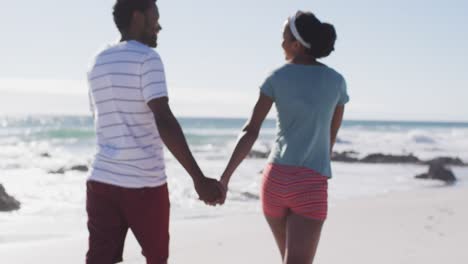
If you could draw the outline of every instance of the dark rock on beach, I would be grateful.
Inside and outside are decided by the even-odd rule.
[[[18,201],[13,197],[6,193],[6,191],[4,187],[0,183],[0,212],[7,212],[16,210],[20,209],[20,202]]]
[[[415,178],[420,179],[432,179],[441,180],[447,183],[453,183],[457,180],[455,176],[451,170],[446,168],[443,163],[439,162],[434,162],[430,164],[430,165],[428,173],[426,173],[415,176]]]
[[[63,174],[67,171],[74,171],[87,172],[89,169],[87,165],[76,165],[69,168],[65,168],[63,167],[56,170],[51,170],[47,173],[54,174]]]
[[[415,156],[411,154],[407,155],[389,155],[378,153],[376,154],[371,154],[360,160],[360,162],[367,163],[421,163],[421,161]]]
[[[242,192],[242,195],[246,198],[250,200],[258,200],[260,199],[259,195],[254,194],[249,192]]]
[[[49,158],[52,156],[48,153],[46,151],[45,153],[41,153],[40,156],[40,157]]]
[[[355,157],[359,153],[352,151],[345,151],[343,152],[333,152],[331,159],[332,161],[347,162],[358,162],[359,160],[359,159]]]
[[[417,157],[412,154],[406,155],[389,155],[380,153],[376,153],[370,154],[365,157],[361,159],[357,158],[359,153],[352,151],[346,151],[342,152],[333,152],[331,159],[334,161],[355,163],[353,162],[366,163],[376,163],[393,164],[391,163],[400,164],[425,164],[430,165],[436,163],[444,165],[463,166],[468,166],[468,163],[466,163],[458,157],[439,157],[429,160],[425,161],[421,160]]]
[[[468,165],[468,164],[465,164],[461,159],[457,157],[453,158],[454,157],[440,157],[424,162],[430,165],[430,164],[439,163],[437,164],[447,165],[464,166]]]
[[[75,165],[77,166],[73,166],[69,169],[72,170],[84,172],[87,172],[89,169],[87,165]]]
[[[65,172],[65,168],[60,168],[56,170],[52,170],[48,171],[48,173],[53,174],[64,174]]]

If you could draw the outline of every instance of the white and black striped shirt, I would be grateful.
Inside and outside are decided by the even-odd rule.
[[[156,187],[166,183],[165,165],[163,151],[163,143],[160,138],[153,114],[147,103],[153,99],[168,96],[164,70],[160,56],[151,48],[137,41],[128,41],[111,46],[98,54],[88,74],[90,102],[95,121],[97,140],[97,151],[90,174],[88,179],[128,188]]]

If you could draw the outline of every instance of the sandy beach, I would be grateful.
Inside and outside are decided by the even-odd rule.
[[[339,201],[330,207],[329,218],[325,226],[315,263],[398,263],[403,264],[408,263],[464,263],[468,258],[468,251],[463,250],[468,240],[468,229],[463,227],[468,221],[468,210],[465,205],[468,200],[467,188],[460,186],[449,186],[445,187],[435,187],[415,192],[402,192],[370,197]],[[254,213],[243,215],[225,215],[217,217],[174,220],[171,224],[171,252],[170,263],[280,263],[279,255],[269,230],[261,214]],[[83,229],[78,235],[71,237],[56,237],[52,236],[45,238],[31,237],[29,242],[13,242],[0,244],[0,263],[12,264],[41,263],[83,263],[86,249],[87,230]],[[124,258],[124,263],[144,263],[136,240],[130,235],[127,240]],[[70,223],[49,223],[50,226],[73,226],[78,229],[83,227],[85,219],[70,219]],[[16,223],[9,226],[12,233],[15,228],[27,229],[27,223]],[[31,223],[30,227],[40,225]]]

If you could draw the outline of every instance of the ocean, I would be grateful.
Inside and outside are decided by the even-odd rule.
[[[90,165],[95,151],[95,139],[93,121],[90,117],[80,116],[29,116],[25,117],[0,117],[0,184],[4,185],[7,191],[18,199],[23,205],[20,211],[0,215],[0,221],[13,221],[48,217],[52,219],[63,219],[85,216],[85,184],[87,173],[78,171],[67,171],[63,174],[53,174],[52,171],[77,165]],[[359,158],[372,153],[399,154],[412,154],[424,160],[442,156],[458,157],[468,163],[468,123],[373,121],[344,121],[338,136],[335,151],[354,151]],[[171,199],[172,217],[178,218],[207,217],[226,214],[251,213],[260,211],[259,192],[262,169],[266,164],[266,159],[246,159],[233,177],[226,205],[214,208],[206,206],[198,200],[189,176],[166,149],[167,173]],[[384,164],[356,164],[333,162],[333,179],[331,179],[329,195],[332,207],[336,199],[351,199],[361,197],[370,197],[392,192],[441,187],[456,188],[465,184],[468,180],[468,169],[461,167],[452,168],[460,183],[454,186],[446,186],[441,182],[435,181],[415,180],[414,176],[427,170],[427,166],[420,165]],[[219,178],[229,158],[245,119],[199,118],[179,118],[180,122],[192,151],[200,166],[208,177]],[[276,129],[274,120],[266,120],[254,149],[265,152],[272,147]]]

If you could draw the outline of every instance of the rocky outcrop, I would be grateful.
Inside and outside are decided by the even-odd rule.
[[[464,166],[468,166],[468,163],[466,163],[458,157],[439,157],[429,160],[425,161],[420,159],[412,154],[404,155],[397,155],[378,153],[373,153],[368,155],[363,158],[358,158],[359,153],[354,151],[345,151],[343,152],[333,152],[331,156],[331,161],[354,163],[363,163],[386,164],[419,164],[421,165],[425,164],[429,165],[435,163],[439,163],[445,165]],[[249,153],[248,158],[265,159],[269,157],[270,151],[253,150]]]
[[[8,194],[3,186],[3,185],[0,184],[0,212],[7,212],[16,210],[20,209],[20,202],[18,201],[13,197]]]
[[[77,171],[86,172],[89,170],[88,166],[86,165],[75,165],[77,166],[72,166],[69,170]]]
[[[333,152],[331,158],[332,161],[345,162],[359,162],[359,159],[355,156],[359,154],[358,153],[353,151],[347,151],[343,152]]]
[[[409,155],[389,155],[378,153],[376,154],[371,154],[367,156],[360,160],[360,162],[367,163],[421,163],[421,162],[418,158],[411,154]]]
[[[358,153],[353,151],[345,151],[343,152],[333,152],[332,157],[332,161],[345,162],[375,163],[376,164],[380,163],[389,164],[395,163],[406,164],[425,164],[430,165],[436,163],[444,165],[464,166],[468,166],[464,161],[457,157],[438,157],[427,161],[421,160],[417,157],[412,154],[406,155],[396,155],[377,153],[370,154],[361,159],[357,158]]]
[[[89,169],[90,168],[86,165],[77,165],[67,168],[63,167],[56,170],[51,170],[47,173],[54,174],[63,174],[67,171],[74,171],[87,172]]]
[[[439,157],[434,159],[424,162],[429,165],[437,163],[439,164],[446,165],[467,166],[466,165],[461,159],[457,157],[456,158],[450,157]]]

